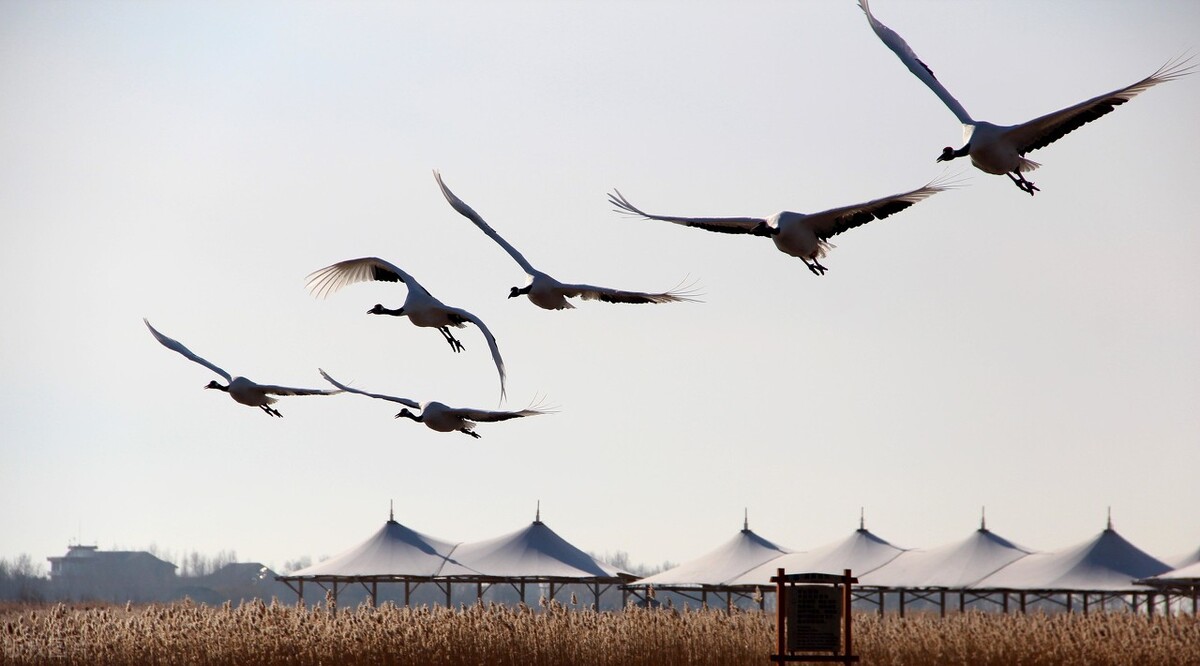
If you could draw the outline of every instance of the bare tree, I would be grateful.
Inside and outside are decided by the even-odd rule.
[[[282,569],[282,573],[289,574],[295,571],[306,568],[312,565],[312,557],[307,555],[306,555],[294,560],[285,561]]]
[[[666,560],[658,566],[646,565],[642,563],[634,564],[626,551],[618,550],[612,553],[606,552],[602,555],[589,552],[589,556],[607,563],[623,571],[642,577],[647,577],[678,565]]]
[[[45,576],[44,566],[37,562],[28,554],[21,554],[12,561],[0,559],[0,599],[12,599],[22,601],[41,601],[45,599],[49,581]]]

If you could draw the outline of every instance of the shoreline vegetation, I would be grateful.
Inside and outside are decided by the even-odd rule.
[[[452,609],[437,607],[361,606],[332,612],[324,605],[304,607],[257,601],[211,607],[188,601],[164,605],[12,605],[0,607],[0,662],[7,664],[320,664],[595,664],[600,665],[767,664],[775,643],[773,612],[630,608],[615,612],[597,612],[554,601],[541,608],[475,604]],[[1121,612],[1083,614],[1001,614],[976,611],[945,616],[915,614],[905,618],[857,612],[854,619],[854,647],[864,664],[1076,665],[1200,663],[1200,618],[1189,614],[1151,617]]]

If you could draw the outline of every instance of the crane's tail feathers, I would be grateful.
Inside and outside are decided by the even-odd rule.
[[[836,248],[836,245],[827,241],[828,240],[819,239],[817,248],[814,254],[813,258],[818,259],[826,257],[831,250]]]

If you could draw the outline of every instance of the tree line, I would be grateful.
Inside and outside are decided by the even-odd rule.
[[[102,581],[100,587],[73,588],[50,579],[48,562],[23,553],[11,559],[0,558],[0,600],[28,602],[72,600],[124,601],[123,596],[139,601],[161,601],[186,595],[195,598],[209,594],[214,599],[218,596],[267,598],[280,591],[272,576],[260,573],[256,576],[243,576],[246,580],[233,587],[226,583],[215,591],[199,585],[227,566],[238,562],[236,550],[222,550],[213,555],[185,550],[179,554],[151,543],[144,551],[163,561],[176,565],[175,575],[167,582],[118,578]],[[621,570],[643,577],[676,566],[667,560],[656,566],[632,562],[627,552],[618,550],[602,554],[588,553],[592,557],[608,563]],[[310,566],[314,563],[311,555],[285,561],[278,573],[287,574]],[[431,600],[438,599],[433,590],[421,590],[426,594],[434,594]],[[497,597],[505,597],[507,592],[496,590]]]

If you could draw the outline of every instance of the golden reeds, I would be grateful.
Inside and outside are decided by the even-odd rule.
[[[258,601],[235,606],[208,607],[187,602],[162,606],[77,608],[60,605],[13,609],[0,614],[0,663],[9,664],[318,664],[612,664],[766,664],[774,643],[773,613],[634,609],[617,612],[574,611],[555,601],[538,611],[522,606],[475,605],[457,609],[362,606],[333,613],[323,606],[305,608]],[[1193,616],[1147,617],[1125,613],[1004,615],[973,612],[945,617],[855,615],[855,646],[864,664],[1125,664],[1200,663],[1200,620]]]

